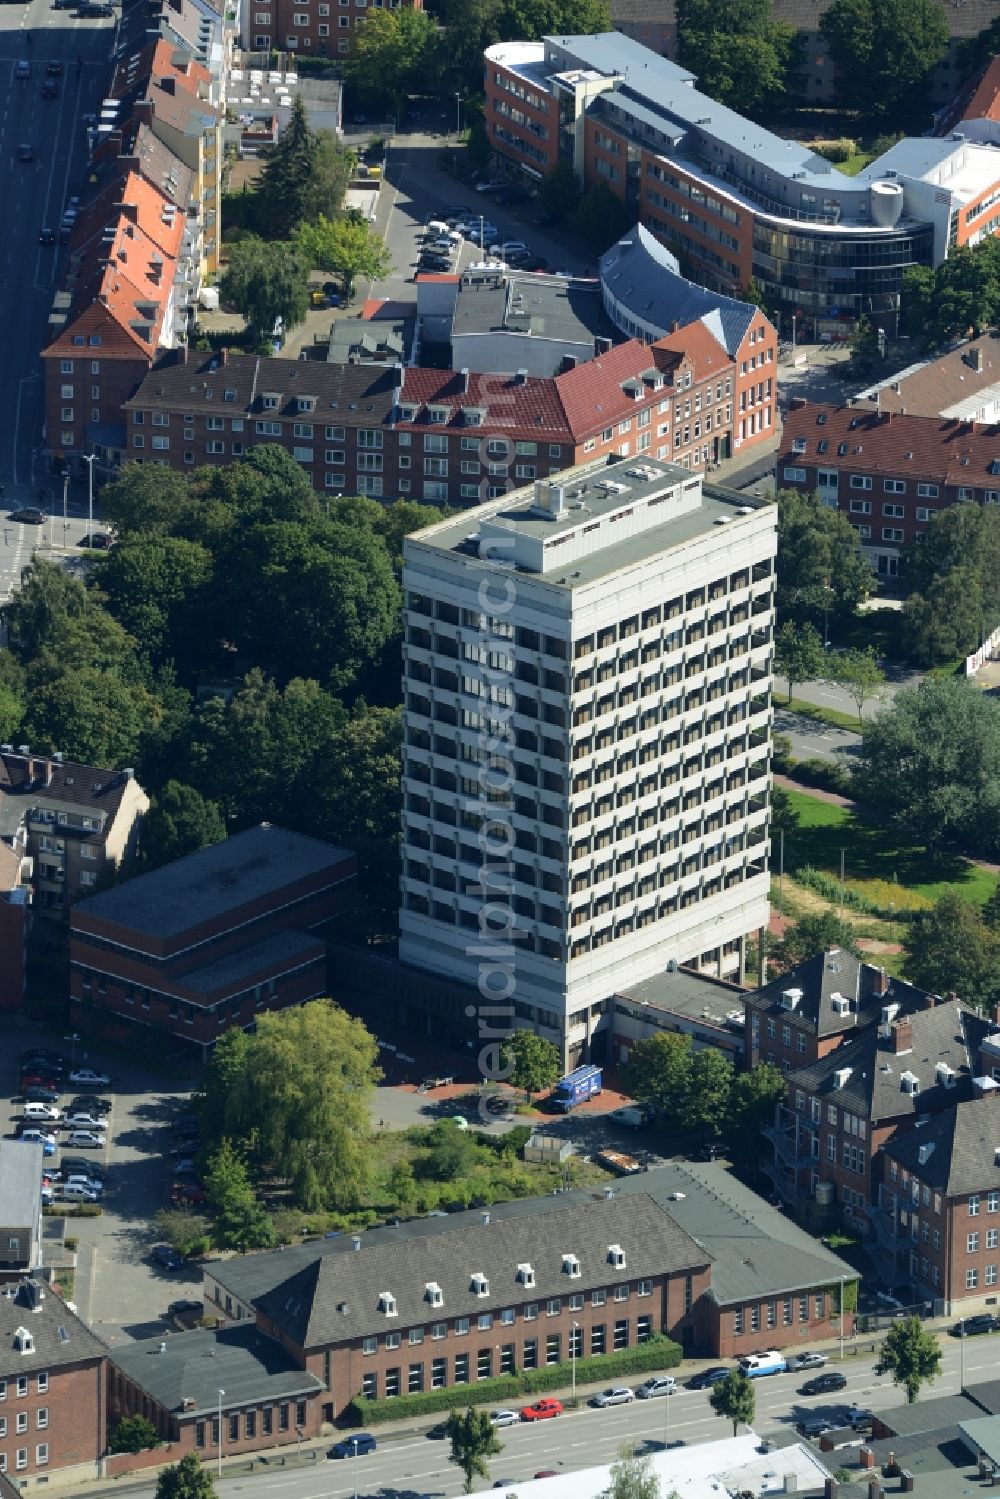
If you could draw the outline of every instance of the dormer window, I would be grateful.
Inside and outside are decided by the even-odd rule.
[[[278,408],[280,398],[278,394],[274,393],[263,393],[261,398],[263,410],[274,410]]]
[[[482,426],[485,418],[485,412],[483,408],[469,407],[463,408],[463,424],[469,426]]]
[[[429,423],[434,424],[442,424],[446,422],[450,415],[450,408],[442,406],[428,406],[427,411],[427,418]]]
[[[489,1281],[485,1274],[478,1272],[471,1275],[470,1292],[480,1298],[489,1296]]]
[[[13,1345],[14,1351],[23,1354],[31,1354],[34,1350],[34,1342],[32,1333],[28,1331],[25,1327],[21,1326],[16,1329],[13,1340]]]
[[[424,1299],[433,1307],[441,1307],[443,1304],[443,1293],[439,1284],[435,1282],[430,1282],[425,1285]]]
[[[400,403],[397,408],[398,416],[398,420],[405,422],[411,422],[415,420],[418,408],[413,404]]]
[[[834,993],[831,997],[832,1008],[837,1015],[842,1017],[850,1014],[851,1007],[849,998],[839,993]]]
[[[526,1287],[533,1287],[535,1284],[535,1273],[530,1263],[522,1263],[517,1265],[517,1281],[522,1285]]]
[[[296,411],[300,413],[309,413],[314,411],[316,406],[316,401],[315,397],[309,396],[299,396],[296,400]]]
[[[919,1093],[920,1087],[919,1080],[916,1075],[909,1071],[905,1071],[901,1075],[900,1081],[902,1090],[911,1096],[915,1096]]]
[[[848,1067],[835,1069],[833,1076],[833,1083],[834,1089],[839,1090],[843,1089],[848,1082],[852,1074],[852,1068]]]
[[[398,1316],[396,1298],[391,1293],[383,1292],[379,1294],[378,1308],[381,1313],[388,1317],[393,1317]]]
[[[579,1278],[581,1274],[581,1268],[579,1259],[576,1254],[563,1254],[562,1261],[562,1272],[572,1278]]]
[[[609,1264],[616,1268],[624,1268],[626,1263],[624,1249],[618,1244],[613,1244],[609,1246],[607,1254],[607,1260]]]

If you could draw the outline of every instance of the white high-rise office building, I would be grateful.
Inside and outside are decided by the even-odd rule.
[[[404,542],[405,638],[405,721],[401,959],[480,990],[484,1008],[509,1006],[514,1024],[530,1026],[559,1045],[568,1065],[586,1055],[595,1030],[607,1026],[610,995],[678,963],[696,962],[733,977],[742,969],[745,939],[767,923],[771,714],[776,506],[710,485],[669,462],[629,459],[580,466],[425,529]]]

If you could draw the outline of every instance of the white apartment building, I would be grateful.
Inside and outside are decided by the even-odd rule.
[[[511,1012],[511,1023],[530,1026],[559,1045],[567,1065],[602,1052],[611,995],[683,961],[735,976],[742,972],[745,938],[766,924],[776,507],[708,484],[679,466],[642,457],[582,465],[420,531],[404,542],[405,638],[405,740],[401,960],[480,990],[480,1014]]]

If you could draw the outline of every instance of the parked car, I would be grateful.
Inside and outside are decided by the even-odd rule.
[[[636,1393],[639,1399],[648,1399],[671,1394],[676,1389],[676,1379],[671,1376],[652,1376],[636,1389]]]
[[[831,1417],[824,1415],[810,1416],[802,1417],[796,1424],[797,1429],[801,1435],[809,1439],[817,1440],[835,1427],[836,1423]]]
[[[183,1268],[184,1258],[169,1244],[162,1243],[154,1246],[150,1252],[150,1260],[159,1267],[168,1271],[175,1271]]]
[[[521,1409],[520,1420],[529,1422],[557,1417],[563,1413],[563,1405],[559,1400],[552,1398],[545,1398]]]
[[[55,99],[58,95],[58,86],[55,80],[51,78],[46,78],[43,82],[41,88],[41,96],[46,99]]]
[[[694,1390],[706,1389],[729,1375],[730,1369],[724,1366],[712,1366],[697,1374],[687,1381],[686,1388]]]
[[[44,511],[36,507],[24,507],[9,514],[8,519],[15,523],[24,524],[43,525],[48,517]]]
[[[619,1386],[609,1388],[595,1395],[590,1402],[593,1406],[601,1408],[631,1403],[635,1400],[635,1392],[629,1387]]]
[[[104,1186],[103,1181],[97,1179],[85,1172],[75,1171],[70,1174],[60,1173],[61,1181],[66,1184],[75,1184],[87,1187],[99,1196],[104,1192]]]
[[[78,1181],[64,1183],[60,1186],[59,1195],[65,1201],[96,1203],[99,1196],[99,1191]]]
[[[78,546],[101,550],[109,550],[114,544],[114,539],[109,533],[101,532],[95,532],[84,535],[77,544]]]
[[[26,1102],[37,1102],[52,1105],[57,1104],[60,1095],[58,1090],[53,1083],[35,1082],[21,1087],[21,1093]]]
[[[965,1337],[996,1332],[999,1324],[994,1314],[984,1313],[963,1319],[954,1325],[950,1330],[951,1335],[957,1337]]]
[[[61,1109],[53,1103],[38,1101],[25,1102],[23,1113],[25,1119],[44,1121],[58,1121],[62,1115]]]
[[[106,1136],[94,1129],[72,1129],[66,1138],[66,1143],[72,1146],[84,1148],[104,1148],[106,1144]]]
[[[49,1156],[54,1155],[56,1148],[56,1137],[37,1125],[30,1125],[18,1131],[18,1135],[21,1140],[43,1145],[43,1156]]]
[[[33,146],[29,143],[23,143],[18,145],[17,150],[17,160],[22,163],[32,163],[35,159],[35,152]]]
[[[106,1117],[95,1111],[85,1110],[77,1110],[67,1114],[64,1122],[67,1127],[73,1129],[90,1129],[99,1130],[106,1127]]]
[[[523,241],[512,240],[493,242],[490,246],[490,253],[506,257],[511,252],[529,254],[529,248]]]
[[[418,264],[418,272],[445,274],[452,270],[452,263],[448,258],[440,256],[422,257]]]
[[[184,1330],[190,1330],[201,1321],[204,1316],[204,1306],[202,1302],[191,1299],[179,1299],[169,1303],[168,1312],[175,1325]]]
[[[788,1372],[796,1372],[811,1368],[820,1368],[826,1365],[828,1361],[828,1356],[822,1353],[807,1351],[796,1353],[788,1356],[786,1361]]]
[[[432,1440],[444,1440],[448,1434],[448,1420],[439,1422],[427,1430],[426,1437]]]
[[[860,1405],[855,1402],[848,1407],[846,1412],[848,1423],[855,1429],[869,1427],[873,1423],[874,1417],[872,1412],[867,1408]]]
[[[829,1371],[810,1380],[800,1387],[799,1393],[808,1396],[837,1392],[847,1387],[847,1377],[838,1371]]]
[[[76,1172],[83,1173],[96,1182],[103,1183],[105,1176],[104,1166],[99,1162],[89,1157],[78,1157],[62,1153],[60,1161],[60,1168],[64,1179]]]
[[[498,191],[508,186],[504,179],[486,179],[474,185],[477,193],[484,193]]]
[[[103,1116],[109,1115],[112,1111],[112,1100],[95,1097],[89,1097],[81,1095],[73,1098],[67,1106],[67,1112],[78,1110],[88,1111]]]
[[[51,246],[55,244],[56,240],[55,231],[49,227],[43,227],[39,232],[38,239],[38,243],[43,246]]]
[[[70,1072],[68,1081],[76,1087],[110,1087],[111,1080],[110,1076],[85,1067]]]
[[[548,262],[545,257],[538,255],[530,255],[521,261],[519,268],[527,272],[535,273],[544,272],[548,267]]]
[[[14,75],[15,79],[22,80],[30,78],[31,74],[30,61],[23,59],[16,61]]]
[[[65,1071],[67,1065],[64,1057],[53,1051],[39,1048],[27,1051],[21,1054],[18,1059],[22,1073],[31,1066],[36,1066],[60,1075]]]
[[[58,77],[63,75],[64,67],[62,61],[55,59],[50,59],[46,65],[46,74],[51,77]]]
[[[361,1433],[346,1437],[334,1444],[329,1450],[328,1456],[335,1459],[346,1458],[368,1454],[376,1451],[377,1445],[375,1436],[369,1433]]]
[[[498,1428],[516,1425],[519,1419],[518,1414],[512,1410],[503,1409],[499,1410],[494,1410],[489,1413],[490,1424]]]

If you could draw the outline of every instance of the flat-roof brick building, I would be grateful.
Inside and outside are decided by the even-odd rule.
[[[228,1025],[250,1025],[258,1011],[302,1003],[327,993],[326,943],[315,931],[342,909],[352,893],[357,870],[356,856],[350,851],[265,823],[82,901],[73,908],[71,928],[71,1004],[74,1021],[114,1028],[148,1027],[201,1046],[203,1055]]]

